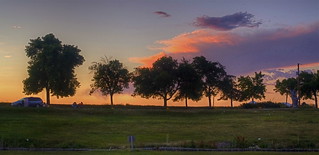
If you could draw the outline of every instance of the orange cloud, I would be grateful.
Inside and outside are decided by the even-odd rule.
[[[135,57],[129,58],[129,61],[137,63],[144,64],[140,67],[151,67],[153,63],[154,62],[160,58],[164,56],[166,56],[165,52],[161,52],[157,54],[152,56],[146,57]]]
[[[206,29],[202,29],[200,30],[196,30],[192,32],[188,33],[184,33],[177,36],[171,39],[158,41],[155,43],[157,43],[163,46],[164,47],[152,48],[162,50],[166,52],[173,53],[192,53],[199,52],[199,46],[203,44],[213,44],[218,45],[233,44],[235,40],[233,36],[229,34],[223,33],[216,34],[214,31]]]
[[[199,47],[202,45],[208,44],[217,46],[230,45],[234,44],[236,41],[235,35],[228,33],[216,33],[215,31],[207,29],[200,29],[189,33],[185,33],[178,35],[171,39],[158,41],[156,43],[160,45],[162,47],[149,48],[152,50],[161,50],[166,52],[175,54],[180,53],[195,53],[200,51]],[[137,57],[129,58],[129,61],[143,64],[142,68],[143,67],[151,67],[153,62],[154,62],[158,59],[166,55],[164,52],[162,52],[155,55],[148,57]]]
[[[285,38],[290,38],[302,35],[311,33],[319,29],[319,23],[315,23],[315,24],[309,26],[307,25],[303,25],[292,27],[288,27],[279,29],[269,37],[269,39],[274,40]]]
[[[319,70],[319,62],[315,62],[315,63],[300,64],[300,66],[299,66],[301,70],[306,69],[315,69]],[[267,71],[268,70],[282,69],[283,70],[297,70],[297,63],[296,65],[286,66],[279,67],[273,68],[263,69]]]

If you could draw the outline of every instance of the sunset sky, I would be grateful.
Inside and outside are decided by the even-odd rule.
[[[84,64],[75,70],[81,85],[74,97],[58,99],[53,96],[52,103],[69,104],[82,101],[86,104],[109,104],[109,98],[96,93],[90,96],[89,93],[92,75],[87,68],[94,62],[105,56],[120,60],[130,71],[139,66],[149,66],[158,58],[165,55],[171,56],[177,59],[185,58],[190,59],[196,56],[203,56],[212,61],[217,61],[224,65],[228,73],[236,76],[245,75],[261,71],[266,74],[267,91],[265,100],[282,102],[284,98],[273,92],[273,84],[276,79],[295,76],[297,63],[301,64],[301,70],[319,70],[319,0],[314,0],[0,0],[0,102],[11,102],[24,97],[22,81],[27,77],[28,58],[25,53],[25,47],[31,39],[44,36],[49,33],[53,33],[63,44],[77,45],[86,60]],[[162,101],[154,99],[147,100],[131,96],[132,87],[121,95],[116,95],[114,100],[115,104],[135,104],[162,105]],[[199,103],[191,102],[190,106],[206,105],[208,99],[204,98]],[[169,105],[184,106],[183,102],[177,102],[169,101]],[[228,101],[218,101],[216,105],[221,106],[228,105]],[[34,95],[45,99],[44,93]]]

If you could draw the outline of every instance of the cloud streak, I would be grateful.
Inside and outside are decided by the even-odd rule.
[[[211,45],[222,46],[234,44],[236,41],[236,36],[222,33],[218,33],[210,31],[211,30],[199,29],[201,30],[196,30],[192,32],[188,33],[184,33],[177,36],[171,39],[158,41],[156,43],[162,47],[152,48],[154,49],[161,50],[170,53],[193,53],[200,52],[200,47],[203,45],[209,44]]]
[[[158,11],[154,12],[154,13],[161,16],[162,17],[170,17],[171,15],[165,12],[161,11]]]
[[[13,29],[22,29],[22,27],[17,25],[12,26]]]
[[[254,20],[254,15],[251,14],[246,12],[239,12],[231,15],[228,15],[220,17],[211,17],[207,16],[197,17],[195,22],[193,24],[194,26],[202,28],[209,28],[215,30],[222,31],[226,31],[241,27],[257,27],[262,23]]]

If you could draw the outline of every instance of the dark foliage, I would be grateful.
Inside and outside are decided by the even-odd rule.
[[[208,97],[209,103],[209,107],[211,107],[211,98],[212,96],[216,96],[218,92],[222,89],[221,87],[222,82],[227,75],[225,69],[225,67],[220,64],[221,63],[208,61],[205,57],[201,56],[199,57],[194,57],[193,60],[192,64],[194,67],[196,71],[201,77],[203,84],[203,91],[205,96]]]
[[[80,86],[80,84],[77,80],[76,76],[74,72],[75,67],[77,67],[83,64],[84,60],[83,56],[79,55],[81,50],[75,46],[71,45],[63,45],[53,34],[49,34],[41,38],[39,37],[36,39],[31,39],[28,46],[25,47],[26,55],[30,58],[28,70],[29,77],[23,81],[24,85],[24,93],[28,95],[32,94],[36,94],[40,92],[44,89],[46,90],[47,102],[50,105],[50,94],[59,97],[65,97],[72,96],[76,93],[76,88]]]
[[[254,103],[245,103],[240,105],[239,107],[247,109],[256,108],[289,108],[284,104],[280,103],[276,103],[269,101],[265,102],[261,102],[253,104]]]
[[[152,68],[136,68],[133,79],[133,84],[135,88],[133,96],[134,95],[139,95],[142,97],[146,98],[150,98],[150,97],[163,99],[164,103],[164,107],[167,107],[167,101],[171,99],[174,96],[178,89],[178,65],[177,60],[176,60],[171,57],[162,57],[155,62],[153,63]]]
[[[131,74],[129,72],[123,65],[119,60],[110,60],[107,58],[103,58],[102,57],[101,62],[93,62],[93,63],[89,68],[94,75],[92,81],[95,83],[91,84],[91,86],[92,90],[90,92],[91,95],[94,91],[98,90],[104,95],[110,95],[111,105],[113,105],[113,95],[117,93],[121,93],[124,89],[129,87],[129,83],[131,78]]]
[[[179,86],[178,87],[178,91],[174,99],[174,101],[183,100],[185,100],[185,105],[187,108],[188,104],[187,102],[189,98],[190,99],[196,101],[200,100],[202,96],[203,88],[203,83],[200,76],[199,75],[195,70],[193,67],[187,60],[183,59],[181,63],[179,63],[178,69],[177,73]]]
[[[241,76],[238,80],[238,86],[237,84],[238,89],[240,92],[240,96],[239,100],[242,101],[246,101],[250,99],[254,102],[254,99],[260,99],[265,98],[266,87],[264,83],[263,85],[263,76],[265,75],[260,72],[259,73],[255,72],[255,76],[254,77],[246,76],[247,77]]]

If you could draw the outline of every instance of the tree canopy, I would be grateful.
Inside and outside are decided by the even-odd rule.
[[[190,99],[194,101],[198,101],[201,99],[203,90],[203,83],[202,83],[200,75],[196,72],[193,66],[187,60],[183,59],[181,63],[179,63],[177,74],[179,86],[178,87],[178,91],[175,97],[174,101],[183,100],[185,100],[185,106],[188,107],[188,99]]]
[[[240,92],[240,101],[246,101],[250,99],[254,102],[254,99],[260,99],[265,98],[264,92],[265,94],[266,90],[266,87],[264,83],[263,82],[263,76],[265,75],[260,72],[259,73],[255,72],[255,76],[254,77],[246,76],[242,76],[238,78],[238,84],[237,86]]]
[[[288,94],[291,98],[293,107],[297,107],[298,105],[297,88],[297,84],[298,82],[296,78],[289,78],[287,79],[283,79],[282,81],[278,80],[276,81],[275,88],[274,90],[282,95],[286,95],[286,104],[287,102]]]
[[[233,106],[233,101],[239,100],[240,93],[238,89],[236,87],[236,83],[235,79],[236,77],[234,76],[228,75],[221,81],[220,86],[221,92],[221,96],[219,100],[226,100],[230,99],[230,104],[232,108]]]
[[[211,98],[212,96],[216,96],[218,91],[221,89],[221,85],[220,85],[225,77],[227,76],[226,72],[224,68],[220,63],[216,62],[212,62],[207,60],[204,56],[199,56],[201,57],[194,57],[193,59],[193,63],[192,63],[196,71],[200,76],[202,80],[203,84],[203,88],[205,96],[208,97],[209,103],[209,107],[211,107]]]
[[[46,36],[39,38],[35,39],[31,39],[28,46],[25,47],[26,54],[30,59],[28,69],[28,75],[30,76],[23,81],[24,87],[24,93],[28,95],[32,94],[36,94],[40,92],[44,89],[46,90],[47,104],[50,104],[50,94],[59,97],[65,97],[72,96],[76,93],[76,88],[80,86],[80,83],[78,82],[74,71],[75,67],[82,65],[84,61],[84,57],[80,55],[80,49],[73,45],[62,45],[61,41],[52,34],[47,34]]]
[[[121,93],[124,89],[129,87],[129,83],[131,78],[131,74],[129,72],[123,65],[119,60],[110,60],[107,58],[102,58],[100,62],[93,62],[93,63],[89,68],[94,75],[92,80],[94,84],[91,84],[91,89],[90,93],[91,95],[94,91],[98,90],[104,95],[110,95],[111,106],[112,104],[113,106],[113,95],[117,93]]]
[[[177,74],[178,68],[178,64],[176,60],[171,57],[168,57],[164,56],[153,63],[151,68],[136,68],[134,74],[133,80],[133,84],[135,88],[133,96],[134,95],[139,95],[142,97],[146,98],[150,98],[150,97],[163,99],[164,103],[164,107],[167,107],[167,101],[171,99],[177,91],[178,89],[178,78]]]
[[[315,103],[315,107],[318,108],[318,104],[317,97],[319,90],[319,71],[318,69],[316,73],[311,72],[311,73],[303,71],[304,72],[301,72],[299,76],[301,88],[301,93],[300,95],[305,99],[314,99]]]

